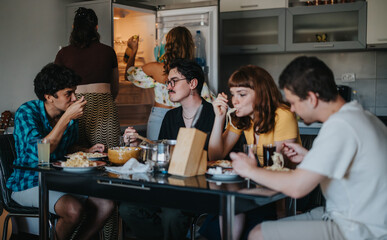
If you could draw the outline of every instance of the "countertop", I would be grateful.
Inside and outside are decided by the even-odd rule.
[[[322,123],[313,123],[309,125],[307,125],[303,122],[302,121],[298,121],[298,125],[300,132],[301,135],[317,135],[322,125]]]

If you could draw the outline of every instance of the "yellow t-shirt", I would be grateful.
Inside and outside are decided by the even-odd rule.
[[[283,141],[289,139],[297,139],[296,142],[301,143],[299,132],[298,125],[295,115],[289,110],[282,108],[277,108],[276,112],[275,121],[275,126],[273,130],[269,132],[263,134],[259,134],[259,137],[257,147],[257,155],[260,160],[263,156],[263,145],[270,144],[274,144],[275,141]],[[250,128],[246,130],[241,130],[235,128],[228,123],[228,125],[226,129],[239,135],[241,135],[243,131],[247,142],[247,144],[254,144],[254,140],[253,121]]]

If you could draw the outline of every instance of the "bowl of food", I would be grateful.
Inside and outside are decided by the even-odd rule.
[[[121,165],[125,164],[128,160],[132,158],[136,158],[138,161],[141,154],[141,150],[143,150],[139,147],[114,147],[108,149],[108,158],[111,163],[115,165]]]

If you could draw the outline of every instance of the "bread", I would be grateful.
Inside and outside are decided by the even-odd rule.
[[[228,168],[232,168],[232,161],[228,160],[217,160],[215,161],[209,161],[208,163],[208,167],[217,167]]]

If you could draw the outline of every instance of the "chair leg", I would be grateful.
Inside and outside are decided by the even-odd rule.
[[[7,236],[8,226],[9,220],[11,216],[8,214],[5,218],[3,227],[3,231],[2,240],[6,240]]]
[[[191,224],[190,230],[191,232],[191,238],[189,239],[194,240],[195,240],[196,226],[200,218],[209,215],[206,213],[205,213],[198,215],[194,216],[192,221]]]

